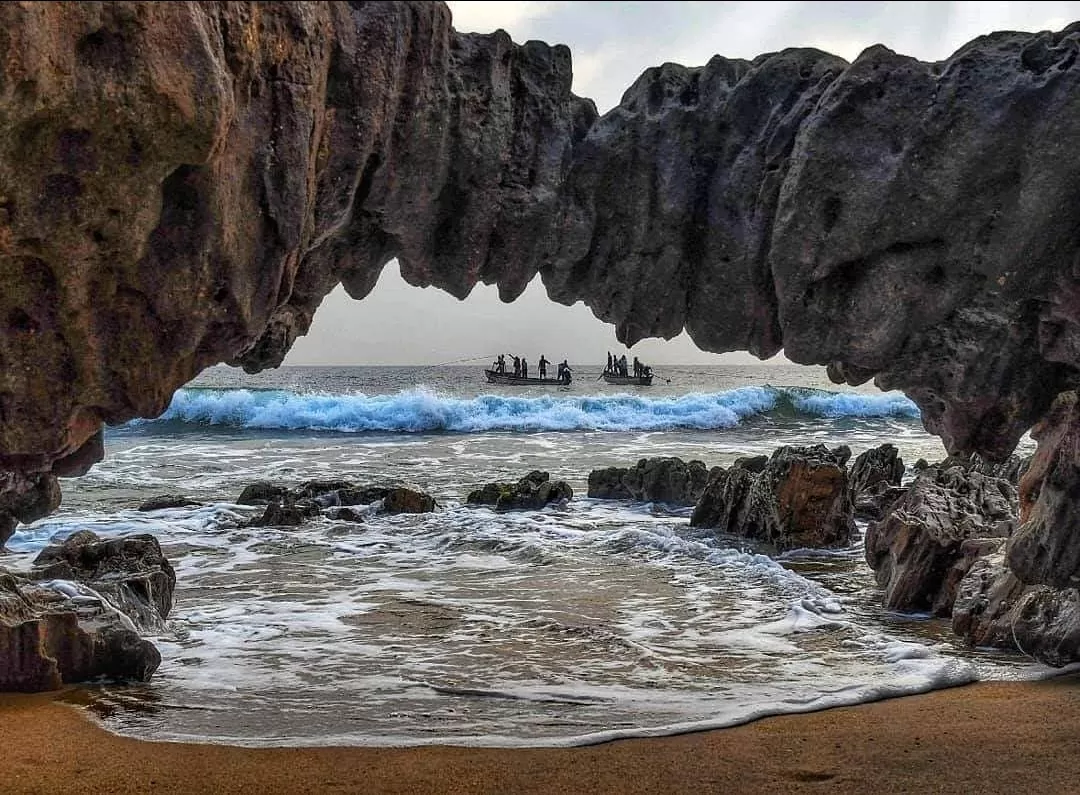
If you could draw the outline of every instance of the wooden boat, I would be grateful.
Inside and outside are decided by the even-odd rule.
[[[624,376],[604,371],[603,378],[606,383],[616,385],[651,386],[654,374],[639,376]]]
[[[546,378],[542,379],[538,378],[516,376],[511,373],[500,373],[494,370],[488,369],[484,370],[488,383],[516,386],[526,385],[547,386],[559,386],[568,385],[572,377],[568,374],[561,380],[554,378]]]

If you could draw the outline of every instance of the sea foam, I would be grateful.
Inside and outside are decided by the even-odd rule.
[[[442,395],[420,387],[387,395],[305,393],[282,390],[210,389],[184,389],[177,392],[165,413],[155,421],[246,429],[311,430],[353,433],[374,432],[461,432],[508,431],[512,432],[597,430],[642,431],[681,429],[711,430],[734,427],[752,418],[768,415],[837,418],[896,417],[914,419],[920,415],[912,401],[897,393],[873,394],[842,393],[793,387],[752,386],[711,393],[698,393],[667,397],[647,397],[631,395],[481,396],[464,398]],[[138,420],[131,425],[145,425],[148,421]]]

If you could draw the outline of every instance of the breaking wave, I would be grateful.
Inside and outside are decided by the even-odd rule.
[[[627,395],[513,397],[490,395],[462,398],[442,395],[421,387],[386,395],[308,393],[278,390],[188,388],[177,392],[166,412],[154,421],[136,420],[131,426],[165,422],[248,429],[313,430],[354,433],[379,431],[398,432],[566,431],[589,430],[637,431],[730,428],[755,417],[860,418],[885,417],[918,419],[920,413],[914,403],[900,393],[869,394],[836,392],[794,387],[753,386],[717,392],[655,398]]]

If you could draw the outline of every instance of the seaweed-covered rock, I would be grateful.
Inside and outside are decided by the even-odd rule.
[[[822,444],[810,447],[781,447],[774,452],[760,473],[741,467],[714,469],[691,518],[691,526],[716,528],[720,532],[761,540],[779,549],[846,546],[851,543],[854,531],[852,500],[845,466],[851,451],[845,446],[830,450]]]
[[[947,616],[951,613],[959,584],[976,559],[998,550],[1016,527],[1016,490],[1006,481],[986,476],[973,469],[954,466],[945,469],[930,467],[921,473],[881,521],[869,523],[864,546],[866,559],[884,590],[884,604],[889,609]]]
[[[547,472],[533,471],[514,484],[497,482],[488,484],[468,494],[466,501],[468,505],[489,505],[498,510],[538,510],[549,504],[567,501],[573,497],[572,488],[564,481],[551,481]]]
[[[628,499],[684,505],[693,505],[699,499],[708,477],[708,470],[701,461],[693,460],[686,462],[676,457],[665,458],[656,457],[640,459],[634,468],[611,467],[592,471],[589,476],[588,496],[603,499]]]

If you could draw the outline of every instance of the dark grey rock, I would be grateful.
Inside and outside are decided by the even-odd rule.
[[[565,481],[551,481],[547,472],[533,471],[515,483],[490,483],[468,494],[466,503],[470,505],[487,505],[501,511],[510,510],[539,510],[547,505],[568,501],[574,495],[571,488]]]
[[[588,497],[607,499],[627,499],[666,503],[678,505],[692,505],[697,502],[708,478],[708,471],[702,462],[694,460],[686,462],[676,457],[665,458],[640,459],[633,468],[620,468],[614,467],[592,471],[589,476]]]

